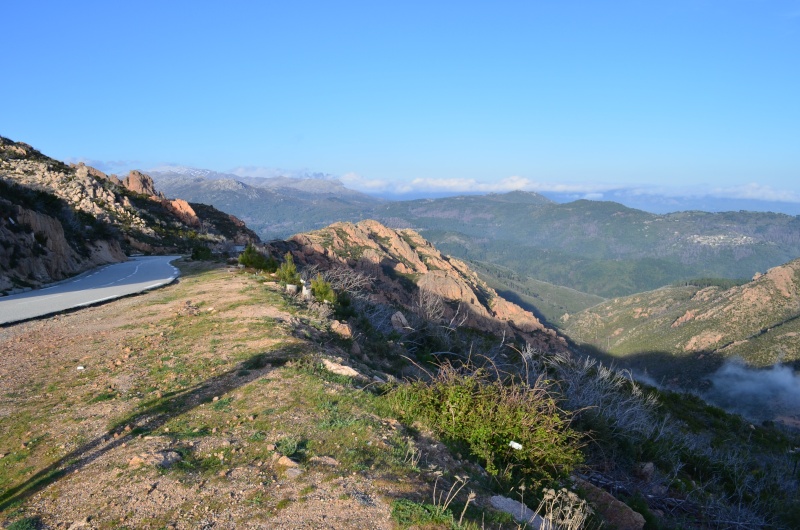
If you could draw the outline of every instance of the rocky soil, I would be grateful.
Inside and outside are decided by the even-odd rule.
[[[351,359],[326,324],[268,283],[238,270],[183,263],[181,281],[163,289],[46,319],[0,328],[0,421],[0,527],[26,517],[48,528],[393,528],[391,501],[402,498],[430,501],[432,485],[442,471],[446,472],[438,487],[449,486],[453,473],[481,473],[422,434],[412,435],[394,419],[376,414],[363,387],[375,373]],[[324,354],[328,367],[342,367],[365,374],[353,380],[296,360]],[[489,506],[489,495],[479,494],[478,505]]]

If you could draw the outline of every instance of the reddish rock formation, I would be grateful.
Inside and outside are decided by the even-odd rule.
[[[150,176],[132,169],[122,182],[125,188],[133,192],[153,197],[164,198],[162,194],[158,193],[155,189],[154,182]]]
[[[441,253],[413,230],[392,230],[371,219],[357,223],[337,223],[321,230],[297,235],[289,240],[295,244],[294,253],[299,263],[315,264],[325,269],[337,264],[346,265],[370,274],[378,280],[373,298],[377,301],[390,303],[413,311],[421,290],[442,298],[442,320],[447,321],[454,318],[465,326],[509,337],[516,337],[542,350],[551,351],[566,349],[566,342],[553,330],[545,327],[535,316],[501,297],[478,277],[465,263]]]
[[[165,201],[171,211],[185,224],[192,227],[200,227],[201,222],[194,210],[187,201],[180,199],[176,199],[169,201]]]

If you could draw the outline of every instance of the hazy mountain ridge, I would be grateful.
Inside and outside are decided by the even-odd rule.
[[[152,175],[159,187],[166,195],[184,197],[190,200],[213,205],[219,209],[233,213],[242,219],[264,239],[282,238],[299,232],[321,228],[337,221],[356,221],[364,218],[364,212],[382,201],[346,188],[339,181],[331,179],[289,177],[280,175],[272,178],[239,176],[181,167],[181,171],[151,171]]]
[[[341,221],[357,221],[373,217],[389,227],[418,229],[443,252],[467,260],[495,263],[513,270],[520,275],[603,297],[622,296],[697,277],[749,278],[755,273],[800,257],[800,218],[782,214],[759,212],[731,212],[713,213],[690,211],[659,215],[627,207],[615,202],[580,200],[561,204],[533,192],[515,192],[387,202],[352,192],[333,179],[269,179],[234,176],[243,186],[231,184],[225,189],[207,177],[195,180],[182,176],[155,173],[160,188],[171,194],[213,204],[242,218],[265,239],[281,238]],[[234,178],[220,173],[219,178]]]
[[[735,278],[749,278],[757,271],[778,265],[800,256],[800,219],[782,214],[747,212],[706,213],[692,212],[658,215],[628,208],[616,203],[581,200],[564,204],[550,202],[531,205],[511,204],[490,197],[470,196],[384,205],[376,209],[377,218],[402,219],[419,230],[444,252],[463,258],[506,266],[519,274],[601,296],[618,296],[651,289],[683,279],[708,276]]]

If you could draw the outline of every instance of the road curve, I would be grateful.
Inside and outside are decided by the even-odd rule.
[[[104,266],[85,273],[70,280],[39,289],[11,296],[0,297],[0,325],[39,317],[69,309],[85,306],[125,296],[168,284],[177,278],[179,271],[170,263],[181,256],[135,257],[126,262]]]

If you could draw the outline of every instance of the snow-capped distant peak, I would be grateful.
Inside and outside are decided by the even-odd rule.
[[[169,165],[167,164],[148,169],[147,172],[160,173],[166,173],[182,175],[192,177],[206,177],[214,171],[177,165]]]

